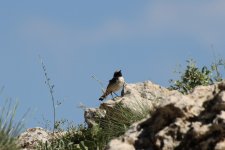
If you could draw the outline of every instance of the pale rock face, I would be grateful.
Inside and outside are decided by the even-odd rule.
[[[24,150],[28,149],[31,150],[35,149],[35,146],[37,146],[38,142],[42,141],[43,143],[49,140],[50,136],[50,132],[49,132],[42,128],[38,127],[34,128],[28,129],[19,136],[19,144],[23,149],[24,147]]]
[[[119,140],[115,140],[111,141],[108,147],[110,147],[110,150],[135,150],[135,148],[131,145],[125,143],[121,143],[121,141]]]
[[[99,118],[103,118],[105,116],[106,112],[104,109],[94,108],[86,108],[84,112],[85,120],[85,121],[88,125],[88,127],[91,127],[96,125],[96,124],[95,120]]]
[[[223,111],[221,111],[221,113],[217,115],[215,119],[214,118],[213,123],[218,123],[216,124],[223,123],[225,124],[225,110]]]
[[[31,128],[26,130],[25,132],[21,133],[19,137],[18,138],[18,144],[22,149],[23,150],[36,150],[36,146],[39,145],[40,142],[44,143],[56,137],[59,137],[64,135],[66,134],[65,130],[64,132],[55,132],[53,137],[53,133],[44,129],[40,127],[34,127],[36,128]]]
[[[218,142],[215,147],[215,150],[225,150],[225,140],[221,140],[223,141]]]
[[[161,150],[208,150],[206,149],[224,150],[225,148],[225,82],[221,82],[214,85],[206,86],[200,86],[195,88],[193,92],[187,95],[177,94],[172,94],[173,91],[161,100],[156,111],[152,113],[151,117],[147,118],[142,121],[135,123],[124,135],[109,142],[107,149],[111,150],[121,146],[128,147],[129,144],[129,149],[138,149]],[[112,144],[116,142],[116,145]]]
[[[94,121],[98,119],[98,115],[99,117],[103,117],[105,113],[105,110],[109,110],[107,109],[112,108],[118,103],[120,103],[129,108],[135,111],[141,111],[135,109],[139,108],[146,107],[152,108],[159,105],[160,103],[164,103],[164,100],[169,96],[174,95],[175,97],[182,96],[182,94],[176,91],[171,91],[156,84],[154,84],[150,81],[145,81],[147,82],[132,84],[126,84],[123,91],[121,95],[124,95],[121,97],[115,97],[113,101],[112,99],[106,101],[101,104],[99,108],[89,108],[85,110],[84,117],[87,124],[91,127],[96,124]],[[90,116],[94,116],[95,117],[90,117]]]

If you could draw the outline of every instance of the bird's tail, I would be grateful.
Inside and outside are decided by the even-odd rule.
[[[103,100],[110,94],[107,90],[106,92],[98,99],[102,101]]]
[[[102,96],[98,99],[101,101],[102,101],[106,98]]]

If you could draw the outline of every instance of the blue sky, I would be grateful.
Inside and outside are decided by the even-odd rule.
[[[105,1],[101,0],[93,1],[76,1],[68,0],[63,2],[56,0],[42,1],[44,0],[34,1],[23,0],[19,1],[0,1],[0,64],[1,71],[0,85],[5,87],[1,97],[1,101],[9,97],[19,101],[18,118],[22,116],[28,109],[32,109],[26,124],[29,127],[41,126],[39,122],[43,122],[42,117],[46,119],[52,120],[52,107],[49,93],[44,81],[44,76],[38,56],[40,54],[47,68],[48,74],[55,86],[55,94],[56,100],[60,100],[62,103],[57,109],[57,119],[65,118],[76,123],[81,123],[84,121],[83,116],[83,110],[77,107],[82,103],[89,107],[98,107],[101,102],[97,100],[101,94],[101,88],[97,82],[90,77],[94,75],[106,85],[113,73],[117,69],[121,69],[126,81],[129,83],[141,82],[146,80],[150,80],[155,83],[165,86],[169,85],[168,80],[176,76],[173,72],[178,64],[185,64],[185,60],[193,58],[198,62],[199,66],[211,64],[215,57],[224,58],[225,38],[225,1],[221,0],[213,1],[206,0],[202,1],[196,1],[192,0],[186,1],[145,1],[123,0]]]

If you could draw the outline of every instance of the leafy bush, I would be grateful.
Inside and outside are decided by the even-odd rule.
[[[195,87],[199,85],[208,85],[212,84],[216,82],[222,81],[222,75],[219,70],[221,66],[225,67],[225,61],[222,60],[222,59],[212,64],[209,68],[205,66],[201,67],[203,68],[199,68],[196,66],[196,62],[191,59],[186,62],[188,63],[184,72],[179,72],[181,75],[179,80],[173,80],[169,81],[173,84],[168,88],[172,90],[177,90],[184,94],[186,94],[190,93],[193,89]]]

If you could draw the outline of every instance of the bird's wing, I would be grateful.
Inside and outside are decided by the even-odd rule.
[[[108,84],[107,88],[112,85],[116,83],[117,82],[117,78],[111,78],[113,79],[109,80],[109,84]]]

